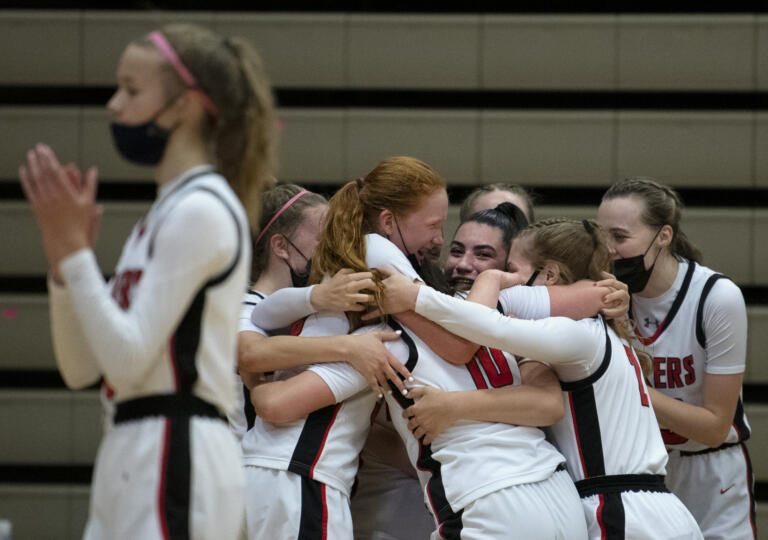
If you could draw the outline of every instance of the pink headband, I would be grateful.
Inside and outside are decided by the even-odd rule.
[[[262,230],[257,237],[254,245],[258,243],[260,239],[263,235],[285,210],[291,206],[295,201],[303,195],[310,192],[306,190],[303,190],[295,195],[284,204],[276,213]]]
[[[159,31],[153,31],[147,36],[157,47],[163,56],[172,66],[179,76],[188,87],[196,91],[201,98],[204,107],[214,118],[218,113],[217,108],[210,98],[197,86],[197,81],[181,61],[173,48],[164,36]]]

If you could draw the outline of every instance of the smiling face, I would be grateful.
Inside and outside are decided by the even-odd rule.
[[[162,72],[164,61],[159,51],[153,48],[132,44],[127,46],[118,64],[117,77],[117,89],[106,105],[113,122],[128,125],[136,125],[144,123],[150,120],[167,105],[169,101],[166,90],[163,84],[163,76]]]
[[[389,236],[391,241],[405,253],[414,254],[420,261],[430,251],[442,245],[443,241],[442,226],[447,216],[448,204],[448,197],[445,189],[438,189],[433,193],[422,198],[419,204],[413,212],[396,218],[396,226]]]
[[[506,262],[506,251],[500,229],[485,224],[469,221],[460,226],[451,244],[448,256],[445,263],[445,274],[451,286],[459,290],[469,290],[477,277],[482,271],[489,269],[504,269]]]
[[[614,197],[603,201],[598,210],[597,221],[605,232],[606,244],[613,259],[626,258],[645,254],[645,267],[650,268],[658,254],[658,249],[648,248],[657,242],[657,229],[652,228],[645,223],[642,218],[645,209],[643,201],[636,197]]]

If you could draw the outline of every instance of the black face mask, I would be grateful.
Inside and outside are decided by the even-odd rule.
[[[128,161],[143,165],[157,165],[161,160],[165,151],[171,131],[159,127],[156,123],[156,119],[168,109],[177,99],[173,99],[159,110],[149,121],[138,125],[128,125],[116,123],[111,123],[111,129],[114,145],[122,157]]]
[[[661,252],[661,248],[649,269],[645,268],[644,258],[661,230],[660,228],[652,240],[651,243],[642,255],[617,259],[613,261],[613,272],[617,279],[627,285],[629,294],[641,292],[646,287],[655,266],[655,262]]]
[[[535,270],[525,284],[525,286],[532,286],[540,272],[539,270]]]
[[[305,268],[301,271],[297,271],[291,266],[287,260],[284,261],[289,268],[290,275],[293,287],[305,287],[308,283],[311,270],[311,259],[307,258],[303,253],[288,237],[283,235],[286,240],[306,261]]]
[[[296,271],[288,264],[292,283],[292,287],[306,287],[308,283],[311,270],[311,260],[308,260],[304,271],[300,273]]]

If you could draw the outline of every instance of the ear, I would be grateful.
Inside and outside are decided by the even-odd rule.
[[[273,233],[269,238],[270,253],[277,257],[284,260],[289,258],[288,246],[283,235],[278,233]]]
[[[660,231],[657,239],[661,246],[668,247],[671,243],[673,239],[674,235],[674,231],[670,225],[664,225]]]
[[[544,285],[556,285],[560,283],[560,277],[561,275],[559,265],[555,262],[548,262],[540,272],[543,277],[544,281]]]
[[[378,217],[378,221],[379,229],[383,236],[389,238],[394,235],[395,229],[395,216],[389,209],[385,209],[381,211]]]

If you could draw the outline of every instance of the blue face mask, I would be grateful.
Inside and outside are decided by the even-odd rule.
[[[172,130],[160,128],[156,123],[157,118],[167,110],[170,106],[174,104],[177,98],[173,98],[165,105],[147,122],[137,125],[130,125],[115,123],[110,124],[113,141],[117,150],[124,159],[137,164],[146,165],[157,165],[162,159]]]

